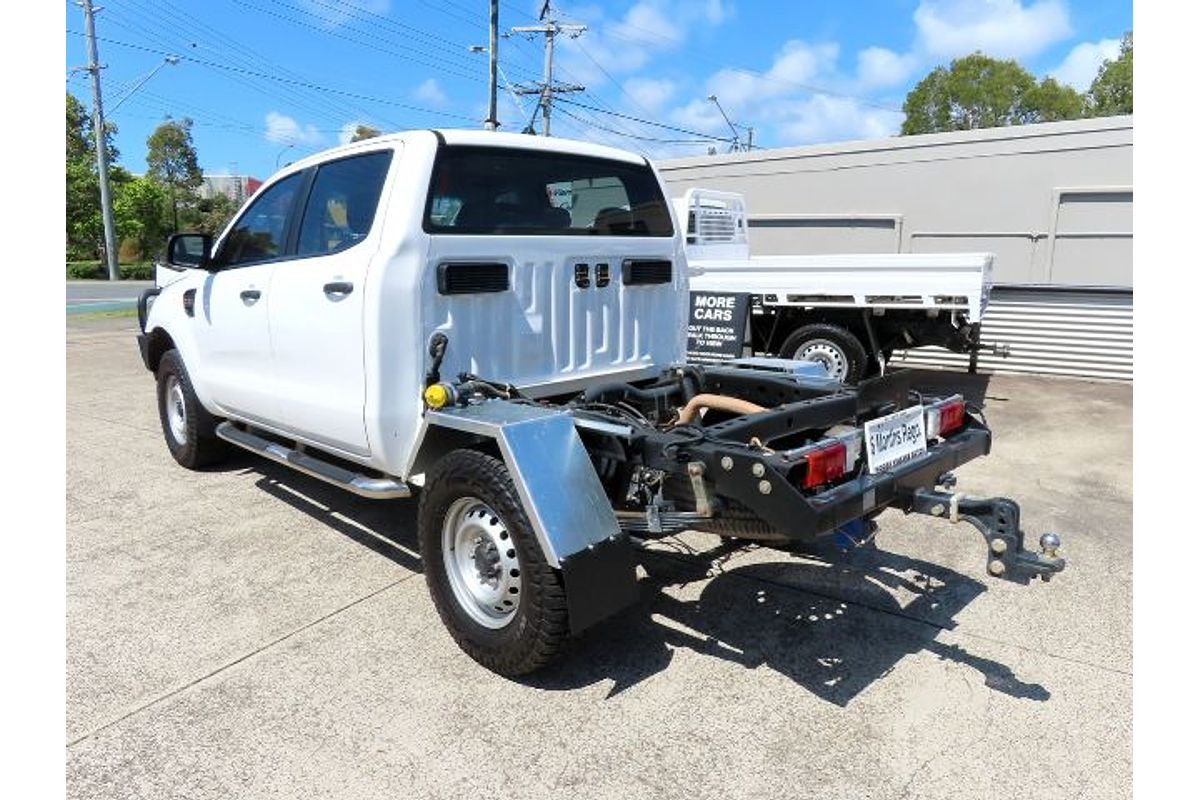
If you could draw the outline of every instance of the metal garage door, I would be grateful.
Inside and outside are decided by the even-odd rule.
[[[1034,288],[1011,288],[995,287],[985,314],[981,333],[983,342],[1010,345],[1010,356],[1002,358],[984,352],[980,354],[979,368],[981,372],[1051,374],[1122,380],[1133,380],[1133,291],[1123,289],[1065,290],[1052,287]],[[936,348],[921,348],[894,354],[894,366],[927,366],[966,369],[968,357]]]

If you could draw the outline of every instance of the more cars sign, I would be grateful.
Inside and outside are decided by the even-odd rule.
[[[718,361],[736,358],[742,355],[744,336],[749,305],[749,295],[744,293],[701,292],[693,291],[690,296],[687,354],[689,361]]]

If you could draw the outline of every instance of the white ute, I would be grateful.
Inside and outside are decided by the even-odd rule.
[[[818,361],[836,379],[855,383],[868,374],[881,375],[894,350],[935,344],[961,353],[979,348],[978,333],[991,289],[994,255],[987,253],[912,254],[908,253],[751,256],[746,199],[738,193],[696,188],[673,200],[678,219],[687,221],[687,255],[693,292],[738,293],[750,295],[749,343],[755,353]],[[1004,346],[987,345],[1003,355]]]
[[[889,506],[971,522],[988,539],[986,566],[991,575],[1023,583],[1062,570],[1054,539],[1044,541],[1041,555],[1023,550],[1016,504],[1005,499],[971,500],[942,491],[952,468],[987,451],[991,433],[960,397],[922,397],[911,391],[903,372],[849,387],[813,372],[811,363],[760,359],[705,368],[684,363],[689,291],[683,239],[654,168],[638,155],[581,142],[475,131],[417,131],[361,141],[291,164],[263,185],[216,240],[201,234],[174,234],[156,283],[139,301],[139,348],[155,379],[164,439],[176,462],[192,470],[213,463],[234,445],[364,497],[384,500],[420,494],[417,533],[428,587],[444,624],[465,652],[494,672],[517,676],[545,665],[569,637],[637,601],[636,543],[691,528],[752,541],[791,542],[866,529],[864,519]]]

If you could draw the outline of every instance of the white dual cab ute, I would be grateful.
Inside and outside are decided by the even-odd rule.
[[[981,345],[978,334],[991,289],[994,257],[991,253],[912,254],[908,253],[751,256],[746,202],[742,194],[697,188],[674,200],[677,217],[686,227],[686,250],[693,292],[709,297],[747,297],[749,314],[746,340],[756,354],[817,361],[837,380],[854,383],[869,375],[882,375],[894,350],[933,345],[968,354],[986,347],[1006,356],[1005,346]]]
[[[976,500],[946,490],[954,467],[989,451],[991,432],[960,397],[920,397],[902,372],[848,387],[811,362],[747,358],[708,368],[685,363],[688,287],[684,236],[653,167],[639,155],[581,142],[486,132],[418,131],[360,141],[292,164],[267,181],[215,241],[199,233],[172,236],[158,282],[139,302],[139,350],[155,377],[165,443],[178,463],[194,470],[218,460],[232,444],[367,498],[403,498],[419,491],[418,536],[428,588],[443,621],[465,653],[505,676],[530,672],[553,658],[565,639],[637,601],[636,544],[689,529],[768,543],[809,542],[837,531],[862,534],[870,517],[889,507],[972,523],[987,538],[987,571],[1023,583],[1062,570],[1055,536],[1044,536],[1041,554],[1025,550],[1016,503],[1003,498]]]

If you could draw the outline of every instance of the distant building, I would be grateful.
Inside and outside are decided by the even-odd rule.
[[[250,176],[240,175],[204,175],[202,184],[199,190],[200,198],[209,199],[219,194],[229,198],[239,205],[255,193],[262,184],[261,180]]]

